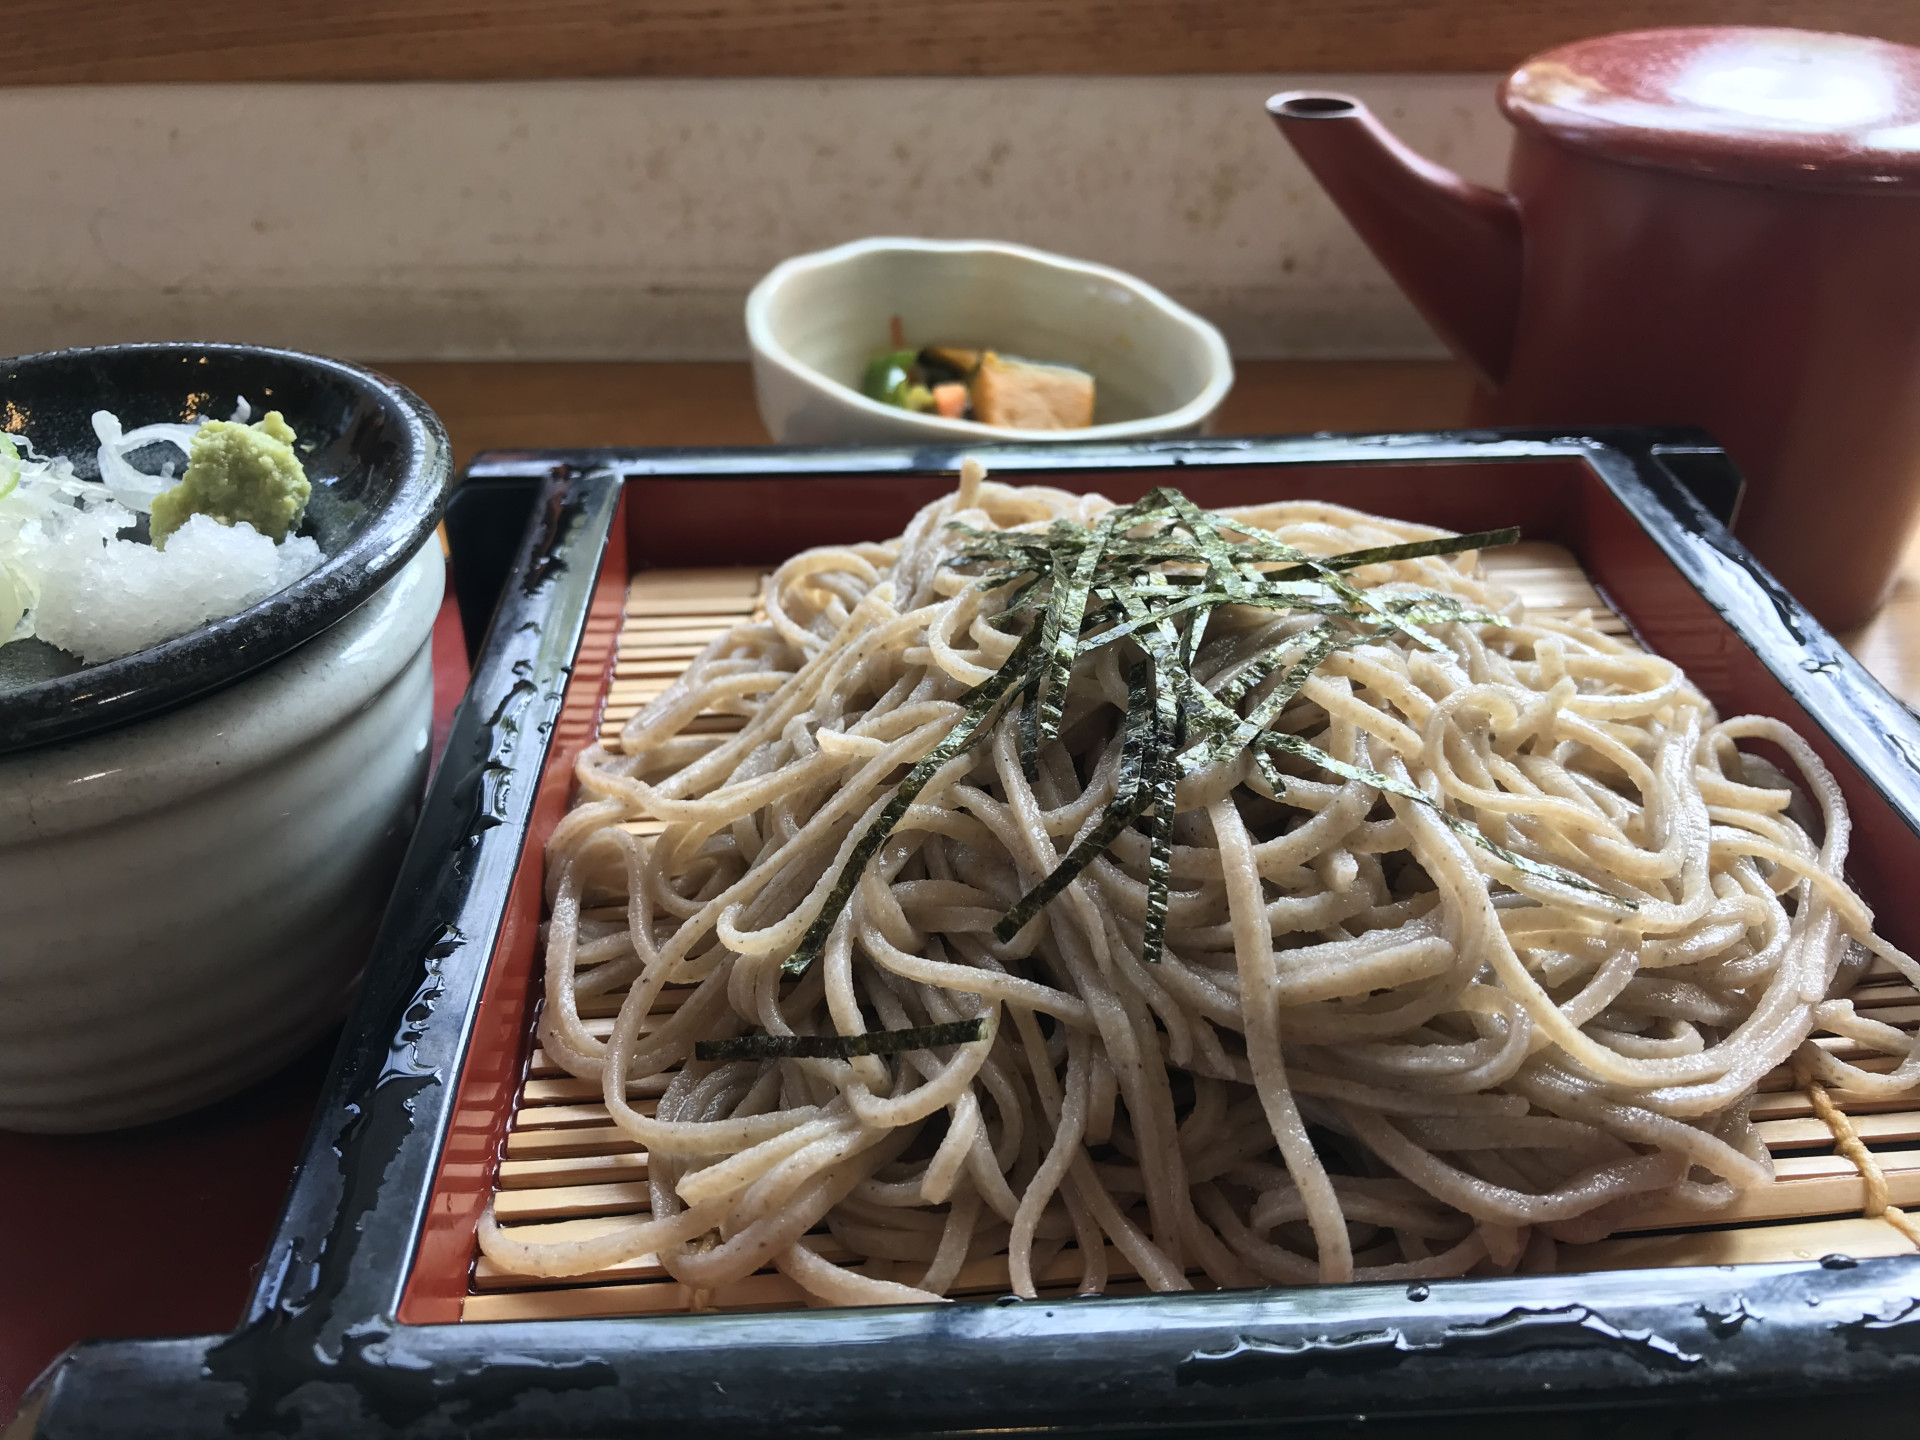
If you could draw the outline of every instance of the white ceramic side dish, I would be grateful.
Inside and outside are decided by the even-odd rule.
[[[773,438],[780,443],[1110,442],[1202,434],[1234,382],[1231,359],[1218,329],[1144,282],[1113,269],[1012,244],[881,237],[787,260],[764,277],[749,296],[745,313],[760,413]],[[1095,425],[1080,430],[1017,430],[911,412],[868,399],[857,390],[867,359],[889,347],[890,321],[898,315],[908,343],[981,347],[1087,369],[1097,381]]]
[[[0,758],[0,1129],[58,1132],[108,1129],[172,1116],[237,1090],[282,1064],[344,1014],[414,821],[428,761],[432,708],[431,635],[445,580],[440,547],[429,542],[359,610],[264,669],[179,709],[95,735]]]

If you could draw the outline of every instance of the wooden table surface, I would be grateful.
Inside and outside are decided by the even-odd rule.
[[[263,6],[243,0],[202,0],[188,7],[156,0],[9,0],[8,83],[569,79],[624,76],[951,76],[1056,73],[1104,75],[1502,71],[1539,50],[1594,33],[1600,24],[1590,0],[1309,0],[1250,5],[1229,0],[972,0],[942,6],[901,6],[877,0],[571,0],[535,6],[516,0],[337,0],[324,5]],[[1912,0],[1611,0],[1603,17],[1614,30],[1701,24],[1788,25],[1916,42],[1920,25]]]
[[[737,363],[473,363],[392,364],[382,368],[420,394],[446,421],[461,465],[482,449],[590,445],[733,445],[766,443],[768,438],[755,410],[749,368]],[[1471,380],[1463,366],[1444,362],[1254,362],[1239,362],[1239,381],[1220,415],[1219,434],[1249,434],[1436,429],[1460,425],[1465,419]],[[1911,543],[1894,594],[1879,616],[1857,632],[1841,637],[1861,662],[1901,700],[1920,709],[1920,542]]]

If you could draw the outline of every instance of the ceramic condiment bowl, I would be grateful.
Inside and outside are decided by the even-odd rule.
[[[774,439],[783,443],[877,443],[1029,441],[1118,441],[1201,434],[1233,384],[1233,368],[1224,340],[1213,326],[1144,282],[1113,269],[1002,242],[872,238],[788,260],[769,273],[750,294],[745,312],[760,413]],[[896,315],[909,345],[941,344],[982,348],[1085,368],[1097,378],[1095,425],[1080,430],[1015,430],[912,412],[866,398],[857,388],[869,357],[886,349]]]
[[[443,561],[431,533],[450,480],[445,432],[410,393],[362,370],[310,357],[232,347],[140,346],[0,362],[0,400],[28,418],[38,447],[92,462],[76,428],[93,408],[112,408],[130,425],[233,407],[234,392],[282,411],[312,448],[302,458],[315,484],[308,529],[329,557],[313,575],[246,612],[122,660],[29,679],[0,691],[0,727],[12,750],[0,755],[0,1129],[94,1131],[161,1119],[227,1094],[282,1065],[342,1015],[379,919],[424,786],[432,713],[431,634],[443,587]]]
[[[445,432],[429,409],[402,387],[355,366],[295,352],[236,345],[140,344],[65,351],[0,360],[0,399],[7,429],[30,440],[41,453],[67,455],[83,478],[97,476],[93,411],[112,410],[128,430],[156,422],[227,417],[243,395],[256,413],[278,408],[295,428],[303,465],[315,483],[302,527],[327,557],[319,568],[257,606],[136,654],[83,669],[70,657],[32,640],[0,647],[0,754],[109,728],[204,695],[277,658],[341,620],[396,574],[434,528],[452,481]]]

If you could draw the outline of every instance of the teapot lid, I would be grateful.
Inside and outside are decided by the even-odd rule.
[[[1920,49],[1863,37],[1780,28],[1682,27],[1629,32],[1583,40],[1545,52],[1524,63],[1503,85],[1499,104],[1509,119],[1579,149],[1622,161],[1737,181],[1822,188],[1885,190],[1920,186]]]

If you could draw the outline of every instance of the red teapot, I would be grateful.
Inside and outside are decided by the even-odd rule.
[[[1831,629],[1862,623],[1885,597],[1920,504],[1920,49],[1856,37],[1782,29],[1700,27],[1641,31],[1576,42],[1528,60],[1503,83],[1498,102],[1517,131],[1505,193],[1471,183],[1409,151],[1350,96],[1290,91],[1267,102],[1279,129],[1431,325],[1477,371],[1476,424],[1701,424],[1727,447],[1749,482],[1734,531]]]

